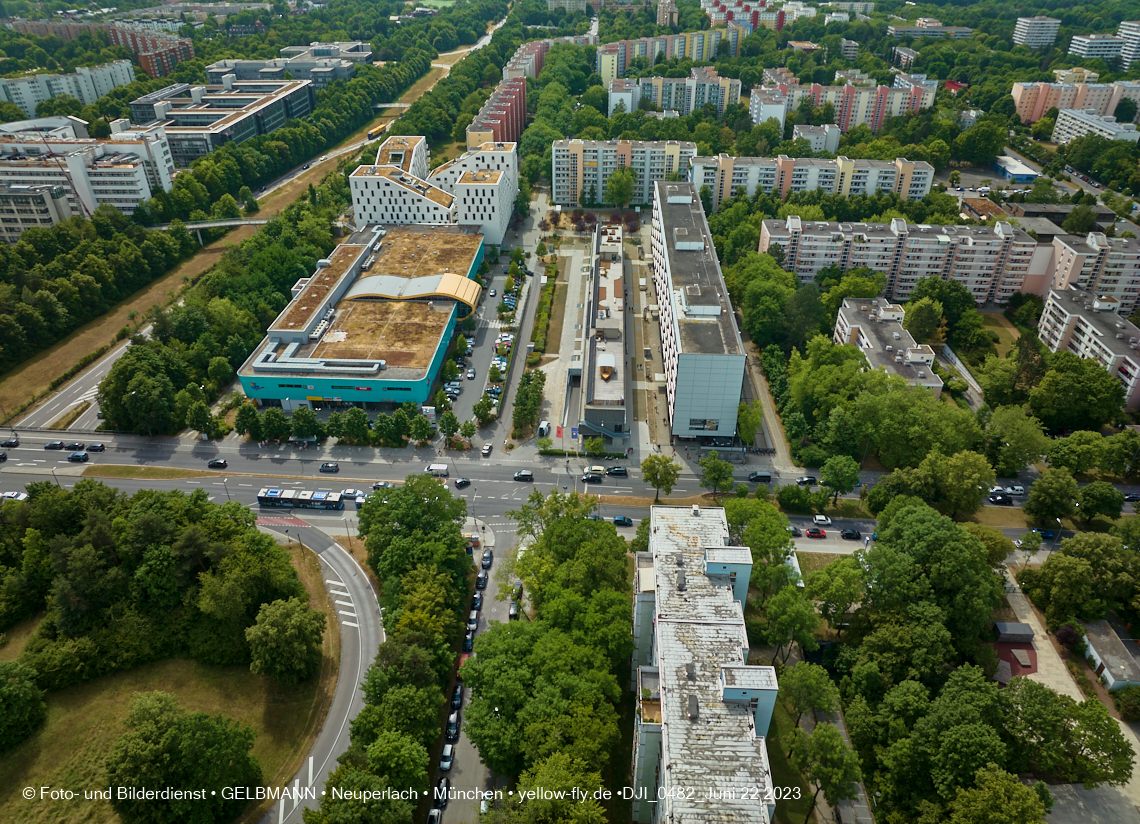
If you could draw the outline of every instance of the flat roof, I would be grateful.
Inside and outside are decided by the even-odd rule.
[[[376,161],[376,166],[392,165],[397,166],[406,172],[411,172],[411,162],[414,149],[419,145],[425,143],[425,138],[421,136],[392,136],[385,140],[378,150]],[[393,159],[393,154],[399,155],[398,159]]]
[[[450,272],[466,277],[479,251],[484,237],[476,230],[468,230],[451,226],[436,226],[418,225],[391,227],[375,249],[375,260],[368,270],[367,275],[386,275],[413,278]]]
[[[677,320],[683,353],[743,355],[743,345],[734,321],[727,291],[695,184],[655,182],[655,197],[659,199],[673,292],[680,293],[678,302],[690,308],[683,315],[678,304]],[[702,244],[700,249],[684,248]]]
[[[1140,339],[1140,329],[1117,311],[1095,309],[1091,306],[1097,302],[1119,308],[1119,300],[1112,296],[1099,297],[1094,293],[1074,287],[1062,290],[1051,288],[1049,296],[1064,313],[1080,317],[1096,333],[1098,343],[1118,357],[1130,358],[1134,361],[1140,360],[1140,353],[1131,349],[1131,340],[1135,338]],[[1117,338],[1116,334],[1123,334],[1122,338]],[[1086,303],[1091,308],[1085,309]]]
[[[367,247],[363,245],[345,243],[336,247],[329,259],[332,264],[318,269],[299,294],[269,328],[268,332],[296,332],[306,328],[313,318],[314,314],[320,310],[325,299]]]
[[[1105,666],[1111,673],[1114,681],[1120,681],[1140,683],[1140,666],[1133,654],[1121,639],[1107,620],[1082,621],[1088,641],[1095,649]]]
[[[909,381],[930,387],[943,385],[942,379],[934,374],[930,366],[920,362],[908,366],[907,353],[933,357],[932,347],[917,344],[912,336],[898,320],[885,320],[878,322],[871,319],[870,312],[878,310],[892,309],[902,313],[902,307],[882,298],[866,299],[846,298],[839,311],[846,320],[848,327],[859,327],[862,336],[869,345],[859,348],[871,366],[905,378]],[[904,358],[902,364],[895,360],[900,356]]]
[[[1021,161],[1011,156],[1005,155],[1000,155],[995,160],[995,164],[1008,171],[1013,174],[1022,175],[1038,175],[1040,174]]]
[[[497,185],[502,178],[502,172],[494,170],[473,170],[462,173],[459,178],[458,183],[467,184],[474,184]]]
[[[1002,219],[1008,218],[1009,214],[995,203],[987,198],[983,197],[964,197],[962,201],[963,206],[967,207],[979,214],[989,217],[996,217]]]
[[[205,92],[201,103],[195,103],[190,95],[192,87],[187,84],[177,84],[138,98],[130,103],[150,104],[167,101],[173,104],[165,119],[157,122],[171,134],[188,133],[208,133],[221,131],[269,106],[303,88],[312,85],[310,80],[252,80],[234,82],[232,90],[219,86],[201,85]],[[216,117],[209,124],[185,124],[179,121],[185,117]]]
[[[337,305],[335,319],[330,329],[313,348],[310,358],[385,360],[389,368],[400,367],[420,370],[428,368],[433,360],[439,339],[446,329],[453,307],[431,309],[426,302],[398,301],[344,300]]]

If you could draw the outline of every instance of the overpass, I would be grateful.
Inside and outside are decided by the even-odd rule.
[[[375,110],[382,110],[392,108],[406,109],[410,107],[411,104],[405,103],[377,103],[372,105]]]
[[[224,228],[249,225],[258,226],[267,224],[270,218],[238,218],[233,219],[208,220],[204,221],[188,221],[183,224],[187,230],[195,232],[200,245],[204,245],[201,229]],[[172,225],[168,223],[149,227],[147,228],[165,230]]]

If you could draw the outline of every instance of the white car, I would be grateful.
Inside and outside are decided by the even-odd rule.
[[[813,524],[817,526],[832,526],[832,521],[829,517],[822,515],[814,515],[813,518]]]
[[[439,765],[440,771],[447,771],[452,768],[454,757],[454,744],[446,744],[443,748]]]
[[[1015,485],[1011,487],[1013,495],[1017,496],[1021,496],[1025,495],[1025,490],[1023,486],[1019,485]]]
[[[2,498],[5,500],[11,500],[22,501],[27,500],[28,496],[27,492],[17,491],[7,491],[9,492],[4,492]]]

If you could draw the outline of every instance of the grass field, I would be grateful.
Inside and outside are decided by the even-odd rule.
[[[119,820],[107,801],[75,801],[57,804],[23,800],[19,791],[26,786],[53,786],[79,790],[105,787],[104,761],[115,740],[121,735],[130,697],[134,692],[160,690],[173,694],[184,708],[213,714],[220,713],[253,727],[257,734],[252,754],[260,761],[264,785],[282,785],[297,770],[322,722],[334,690],[339,657],[339,636],[334,616],[330,618],[321,677],[298,687],[282,687],[266,677],[251,674],[246,666],[216,667],[180,659],[162,661],[49,694],[47,721],[37,734],[0,758],[0,821],[27,824],[117,824]],[[313,597],[312,606],[330,612],[317,557],[294,546],[290,551],[300,576]],[[258,820],[265,810],[251,806],[240,821],[248,823]],[[11,651],[0,650],[1,661]]]
[[[2,634],[5,638],[5,644],[0,647],[0,661],[12,661],[18,658],[43,616],[41,615],[34,618],[30,618],[20,622]]]
[[[801,570],[806,581],[813,573],[823,569],[832,562],[843,557],[851,557],[845,555],[830,553],[798,552],[796,553]]]
[[[551,303],[550,318],[547,331],[547,339],[546,354],[558,354],[564,321],[568,291],[565,269],[570,258],[566,257],[560,257],[557,264],[558,274]]]
[[[86,477],[107,478],[122,478],[156,480],[163,480],[219,476],[217,472],[152,466],[116,465],[99,464],[87,467],[82,474]]]
[[[1005,358],[1020,336],[1020,332],[1000,313],[984,312],[981,315],[986,330],[994,332],[998,335],[999,341],[996,345],[999,356]]]

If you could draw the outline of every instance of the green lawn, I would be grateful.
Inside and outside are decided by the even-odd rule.
[[[1000,339],[996,345],[999,357],[1006,357],[1020,336],[1020,332],[1001,314],[990,312],[983,312],[981,316],[986,330],[995,332]]]
[[[782,701],[777,701],[766,743],[771,771],[772,787],[791,788],[799,787],[801,791],[800,799],[779,800],[776,804],[775,823],[780,824],[812,824],[817,821],[814,813],[805,821],[813,791],[786,759],[788,743],[795,719],[789,714]]]
[[[848,556],[840,554],[807,552],[796,552],[797,556],[805,581],[815,572],[821,570],[835,560]]]

